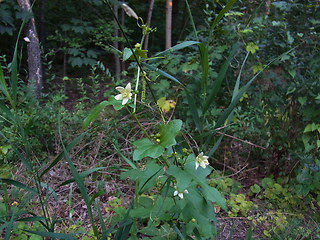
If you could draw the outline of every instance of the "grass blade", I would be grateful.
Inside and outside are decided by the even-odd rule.
[[[45,221],[47,220],[43,217],[39,216],[31,216],[33,217],[28,217],[17,219],[17,221],[26,222],[36,222],[41,221]]]
[[[83,178],[94,172],[104,169],[106,167],[97,167],[99,168],[94,168],[84,171],[83,172],[79,174],[81,178]],[[75,180],[76,179],[73,178],[69,179],[65,181],[58,186],[59,187],[75,182]]]
[[[94,219],[91,206],[90,203],[90,199],[88,194],[84,183],[81,176],[80,175],[74,165],[71,159],[63,142],[61,131],[61,120],[59,116],[58,121],[58,129],[60,140],[63,150],[64,156],[67,161],[69,168],[79,188],[81,195],[85,202],[87,207],[87,210],[90,220],[94,233],[94,234],[97,238],[98,234],[98,230],[96,226],[95,225]]]
[[[252,238],[252,223],[251,223],[248,230],[246,234],[246,236],[245,240],[251,240]]]
[[[40,178],[41,177],[49,171],[50,171],[50,169],[54,167],[58,162],[64,158],[64,152],[61,152],[51,164],[40,174]],[[65,147],[67,151],[70,151],[79,141],[84,135],[86,133],[83,133],[77,137],[69,144]]]
[[[206,100],[205,104],[203,108],[203,113],[205,113],[208,109],[212,103],[214,98],[218,92],[221,86],[222,82],[225,77],[227,70],[234,55],[239,46],[239,45],[237,42],[232,48],[232,49],[228,57],[222,66],[220,70],[217,78],[214,82],[212,88],[211,88],[212,90]]]
[[[26,232],[30,233],[44,237],[46,237],[55,239],[72,240],[76,240],[76,238],[71,234],[56,233],[50,232],[33,231],[27,230],[23,230]]]
[[[194,101],[194,100],[189,93],[187,89],[185,89],[185,91],[187,98],[190,110],[192,114],[192,117],[195,123],[197,129],[199,133],[202,133],[202,127],[200,119],[198,112],[197,107]]]
[[[6,227],[6,233],[4,239],[5,240],[10,240],[11,233],[11,229],[12,230],[15,217],[15,211],[13,211],[11,218]]]
[[[1,64],[0,65],[0,89],[7,98],[13,108],[14,104],[12,100],[11,96],[8,90],[7,86],[3,72]]]
[[[181,43],[180,43],[172,47],[161,52],[156,53],[154,56],[155,57],[166,55],[173,52],[174,51],[176,51],[193,45],[201,43],[197,41],[186,41]]]
[[[87,116],[83,122],[82,127],[84,129],[88,127],[91,123],[91,122],[95,121],[98,117],[100,113],[106,106],[110,105],[112,104],[108,101],[104,101],[100,103],[90,111],[89,115]]]
[[[27,191],[34,194],[38,195],[38,192],[34,189],[18,181],[17,181],[10,179],[0,178],[0,182],[1,181],[7,184],[16,186],[17,187]]]
[[[194,21],[190,8],[190,7],[187,0],[185,0],[185,2],[188,12],[190,19],[193,29],[195,36],[197,41],[199,41],[198,35],[197,32]]]
[[[206,134],[206,136],[209,135],[207,139],[205,144],[208,144],[216,131],[216,129],[217,129],[222,126],[225,121],[232,112],[237,104],[238,104],[240,99],[243,95],[248,89],[256,78],[268,67],[274,62],[277,60],[281,59],[286,55],[292,51],[300,45],[297,45],[297,46],[291,49],[277,57],[273,59],[260,71],[249,80],[245,86],[241,88],[233,99],[229,106],[227,108],[222,114],[217,121],[216,126],[215,124],[215,129],[208,134]]]
[[[209,68],[208,51],[208,47],[201,43],[197,45],[200,47],[199,48],[200,58],[200,63],[202,70],[202,85],[201,83],[202,91],[203,95],[205,96],[207,91],[207,87]]]
[[[215,19],[211,26],[210,33],[211,36],[215,27],[222,18],[224,15],[232,6],[237,0],[230,0],[224,8],[220,11],[218,15]]]
[[[134,169],[138,169],[137,168],[134,163],[122,154],[121,151],[118,150],[114,144],[113,145],[113,146],[116,151],[127,163],[128,164]]]
[[[17,56],[19,39],[25,24],[28,22],[31,16],[31,12],[27,12],[24,17],[23,21],[19,30],[15,46],[14,50],[13,59],[11,65],[11,81],[12,99],[12,106],[15,110],[16,108],[17,95],[18,81],[18,61]]]
[[[171,75],[167,73],[162,70],[160,70],[160,69],[146,63],[143,63],[141,64],[152,71],[154,71],[163,76],[183,86],[184,86],[180,81]]]

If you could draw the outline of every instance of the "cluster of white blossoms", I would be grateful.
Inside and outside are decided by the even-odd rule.
[[[121,93],[115,96],[116,101],[117,100],[122,100],[122,105],[128,104],[127,103],[130,99],[131,101],[132,95],[131,89],[131,85],[132,84],[128,83],[125,88],[121,87],[116,87],[116,91],[117,90]]]
[[[181,200],[182,199],[184,198],[184,194],[183,196],[184,193],[188,194],[189,193],[187,189],[186,191],[186,189],[181,192],[182,191],[178,190],[176,186],[173,187],[177,190],[174,191],[174,196],[179,196]]]

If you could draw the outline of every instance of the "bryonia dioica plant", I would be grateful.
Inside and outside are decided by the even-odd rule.
[[[208,184],[207,177],[213,170],[209,163],[212,155],[220,144],[223,134],[217,140],[213,137],[218,129],[225,131],[231,120],[235,106],[262,69],[240,89],[240,78],[244,64],[250,53],[248,52],[242,65],[235,86],[230,104],[216,121],[214,126],[207,128],[202,127],[206,121],[205,114],[210,107],[219,89],[227,71],[231,60],[237,50],[241,49],[236,42],[222,66],[216,79],[209,81],[209,44],[200,43],[190,10],[189,13],[193,28],[196,41],[186,41],[157,54],[153,58],[147,57],[147,51],[142,49],[145,36],[155,30],[146,25],[127,5],[123,5],[127,13],[137,19],[138,26],[142,29],[142,40],[132,48],[116,17],[120,29],[127,40],[127,45],[122,54],[124,61],[132,59],[137,67],[134,81],[115,87],[118,93],[96,106],[82,124],[86,129],[98,116],[104,107],[111,105],[118,111],[124,109],[129,113],[140,128],[144,136],[140,139],[132,142],[134,149],[132,160],[125,158],[132,169],[122,172],[121,178],[135,181],[135,193],[129,206],[121,221],[106,229],[105,223],[99,207],[99,196],[103,195],[105,191],[100,191],[90,197],[83,180],[84,177],[100,168],[91,169],[79,174],[68,153],[73,146],[81,139],[84,134],[79,136],[65,147],[62,137],[59,119],[59,134],[63,152],[54,159],[49,166],[43,168],[35,167],[36,161],[32,160],[27,138],[19,121],[17,113],[17,91],[18,85],[17,62],[17,44],[14,55],[14,60],[12,64],[10,84],[11,88],[7,88],[7,84],[1,70],[0,75],[2,118],[17,125],[17,129],[21,131],[21,136],[25,137],[25,153],[21,154],[17,148],[13,145],[15,151],[34,180],[34,188],[13,180],[2,178],[1,185],[6,196],[7,185],[12,185],[29,193],[33,197],[37,197],[41,203],[43,211],[43,216],[32,215],[32,217],[22,218],[27,213],[14,206],[7,208],[5,217],[1,218],[1,229],[6,229],[5,240],[9,239],[15,221],[38,221],[45,228],[46,232],[28,231],[40,236],[61,239],[75,239],[74,234],[65,234],[55,233],[57,220],[46,208],[46,202],[54,191],[42,182],[44,175],[60,161],[64,158],[74,178],[63,182],[60,186],[76,182],[85,203],[93,233],[96,239],[138,239],[142,237],[152,237],[152,239],[205,239],[212,238],[217,234],[216,227],[215,206],[227,211],[226,202],[222,194],[214,187]],[[168,73],[154,67],[153,62],[163,58],[175,51],[189,47],[198,47],[200,58],[201,80],[198,81],[200,92],[192,92],[190,87]],[[156,80],[150,76],[155,74],[168,79],[181,87],[193,119],[195,128],[198,134],[192,138],[197,142],[193,145],[183,139],[183,135],[186,130],[183,125],[184,121],[173,117],[167,117],[166,112],[175,107],[176,101],[168,100],[163,96],[156,96],[150,86]],[[140,113],[147,106],[157,112],[153,126],[147,129],[141,124]],[[211,33],[222,17],[231,7],[236,0],[231,0],[216,17],[210,27]],[[99,218],[100,229],[93,211],[96,210]],[[103,0],[107,5],[113,10],[108,0]],[[0,132],[1,137],[6,139],[5,133]]]

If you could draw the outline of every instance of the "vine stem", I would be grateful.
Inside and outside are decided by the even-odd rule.
[[[132,112],[131,115],[135,120],[139,126],[140,128],[148,139],[151,141],[152,141],[151,137],[149,135],[142,125],[138,118],[137,117],[135,112]]]

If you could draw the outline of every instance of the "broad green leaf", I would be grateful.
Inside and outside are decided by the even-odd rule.
[[[176,179],[177,183],[177,185],[176,185],[179,190],[182,191],[187,189],[192,180],[192,175],[189,174],[185,171],[174,165],[172,165],[168,168],[167,173],[168,174],[172,176]]]
[[[139,186],[139,194],[141,194],[145,192],[151,188],[155,185],[158,177],[159,176],[163,174],[163,167],[153,162],[148,162],[144,170],[143,171],[139,171],[139,175],[137,179],[135,180],[138,182]],[[122,177],[126,177],[124,176],[130,177],[130,175],[128,174],[124,174],[120,176]],[[128,171],[128,173],[132,172],[132,170],[130,171]]]
[[[304,132],[305,133],[313,131],[312,130],[312,124],[309,124],[305,127]]]
[[[254,186],[250,186],[250,190],[254,193],[259,193],[261,190],[260,186],[256,184],[252,185]]]
[[[146,54],[147,52],[147,50],[144,50],[136,48],[135,52],[136,56],[138,56],[144,58],[148,58]]]
[[[202,184],[200,183],[201,186],[203,191],[203,194],[206,198],[207,199],[215,203],[221,207],[222,209],[227,210],[226,200],[225,199],[217,189],[206,184]]]
[[[150,197],[145,197],[143,196],[139,198],[139,204],[144,207],[147,208],[151,208],[153,205],[153,199]]]
[[[306,185],[310,185],[312,182],[312,177],[310,173],[306,170],[302,170],[297,176],[296,178],[298,183]]]
[[[139,207],[132,209],[130,212],[130,216],[133,218],[142,218],[140,219],[148,218],[150,217],[150,213],[152,209],[143,207]]]
[[[153,143],[149,139],[145,138],[144,139],[138,140],[132,143],[135,147],[136,145],[136,149],[134,151],[133,156],[133,160],[138,161],[136,160],[140,160],[146,157],[157,158],[164,152],[164,148],[162,145]]]
[[[185,171],[190,174],[193,178],[202,188],[203,194],[205,198],[215,203],[225,210],[227,209],[225,200],[218,190],[212,187],[207,184],[206,176],[207,176],[211,173],[212,169],[212,167],[208,166],[204,169],[200,167],[196,170],[195,167],[195,163],[191,162],[185,165]]]
[[[160,144],[163,148],[167,148],[176,144],[175,136],[178,134],[180,130],[182,125],[182,121],[178,119],[175,119],[166,124],[160,124],[159,126],[160,140]]]
[[[298,97],[298,101],[301,105],[305,105],[303,104],[307,101],[307,97],[303,96],[305,97]]]
[[[200,43],[197,41],[185,41],[185,42],[178,44],[164,51],[157,53],[154,55],[155,57],[159,56],[166,55],[173,52],[174,51],[176,51],[193,45],[198,44]]]
[[[100,103],[90,111],[89,115],[87,116],[83,122],[82,127],[84,129],[88,127],[91,123],[97,119],[100,113],[106,106],[110,105],[112,104],[108,101],[104,101]]]

